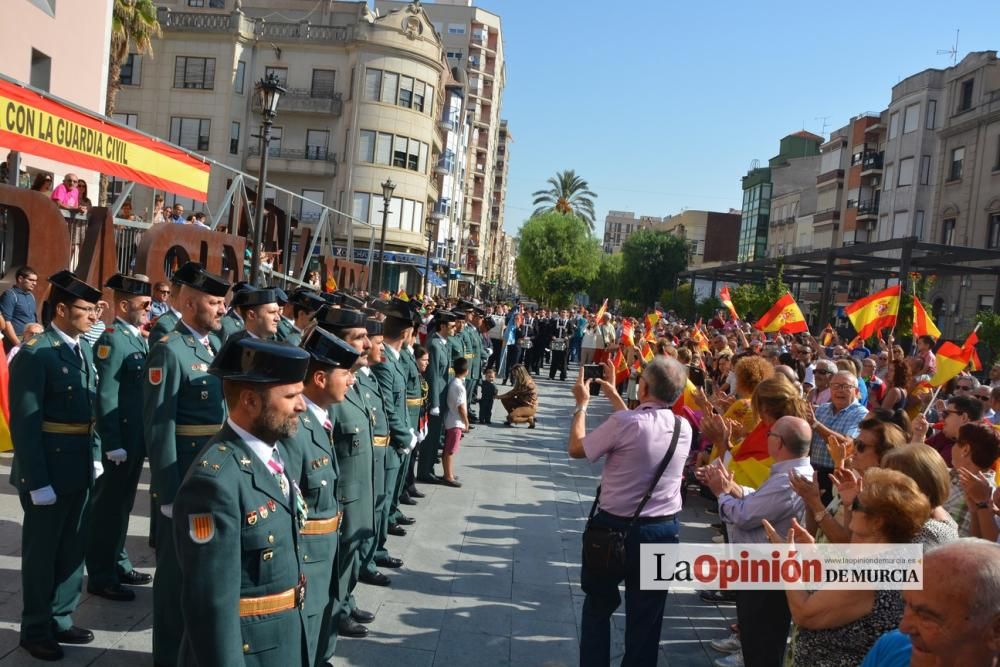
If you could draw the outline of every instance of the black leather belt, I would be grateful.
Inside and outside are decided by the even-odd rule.
[[[651,517],[640,516],[636,520],[636,524],[639,525],[665,523],[671,522],[677,518],[678,514],[675,513],[670,515]],[[626,524],[632,521],[632,517],[623,517],[615,515],[605,511],[601,512],[610,518],[626,523]]]

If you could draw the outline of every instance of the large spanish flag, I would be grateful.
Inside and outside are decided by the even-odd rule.
[[[895,285],[854,302],[845,308],[845,312],[861,338],[868,338],[883,329],[894,327],[899,309],[901,289],[900,285]]]
[[[935,339],[940,338],[941,333],[931,318],[918,298],[914,295],[913,302],[913,317],[912,332],[915,337],[929,335]]]
[[[10,422],[9,397],[8,389],[9,373],[6,357],[0,349],[0,452],[9,451],[13,449],[13,444],[9,426]]]
[[[731,298],[730,292],[727,285],[724,285],[720,291],[719,296],[721,302],[728,310],[732,316],[733,320],[738,320],[739,317]]]
[[[808,326],[800,309],[790,293],[786,293],[755,323],[754,327],[761,331],[773,333],[799,333],[808,331]]]
[[[727,466],[734,476],[734,481],[738,484],[756,489],[760,487],[769,476],[773,458],[768,454],[767,437],[770,427],[762,421],[732,450],[732,457]]]
[[[961,347],[951,342],[944,342],[936,352],[936,371],[930,382],[930,386],[937,387],[944,384],[964,370],[969,364],[974,347]]]

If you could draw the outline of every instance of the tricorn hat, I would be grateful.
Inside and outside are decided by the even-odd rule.
[[[305,289],[298,289],[291,293],[288,301],[294,306],[304,309],[310,312],[315,312],[328,302],[319,294],[311,290]]]
[[[68,270],[63,270],[47,278],[52,287],[77,298],[95,304],[101,300],[102,295],[101,291],[91,286],[79,278],[72,272]]]
[[[228,339],[216,356],[209,368],[209,372],[224,380],[255,383],[275,383],[286,384],[300,382],[304,379],[307,372],[310,355],[307,351],[289,344],[246,337]]]
[[[172,276],[172,283],[191,287],[212,296],[224,297],[230,289],[230,283],[220,276],[210,273],[199,263],[189,261],[178,269]]]
[[[383,335],[383,325],[381,321],[374,318],[367,318],[365,321],[365,327],[369,336],[379,336]]]
[[[328,305],[323,305],[315,315],[317,325],[335,333],[338,330],[348,328],[364,328],[366,316],[362,312],[352,309],[335,307]]]
[[[235,293],[231,301],[231,305],[235,307],[252,307],[272,303],[284,303],[286,299],[283,291],[277,288],[245,288]]]
[[[146,297],[151,296],[152,290],[152,285],[147,281],[138,279],[134,277],[119,273],[116,273],[108,279],[104,286],[118,292],[137,296]]]
[[[337,336],[317,326],[302,343],[301,347],[309,353],[313,359],[322,364],[333,367],[351,369],[361,355],[356,349]]]

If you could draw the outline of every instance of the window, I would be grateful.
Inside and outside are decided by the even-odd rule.
[[[955,226],[955,218],[951,218],[943,220],[942,224],[941,243],[945,245],[950,245],[953,243]]]
[[[121,66],[119,76],[119,83],[122,85],[130,85],[135,86],[140,85],[141,73],[141,55],[130,52],[125,61]]]
[[[215,59],[209,58],[177,56],[175,61],[174,88],[197,89],[210,90],[214,89]]]
[[[883,190],[890,190],[894,187],[895,183],[894,179],[895,175],[895,164],[889,164],[885,166],[883,184]]]
[[[414,83],[412,108],[417,111],[424,112],[425,90],[426,87],[424,82],[418,80]]]
[[[50,87],[51,69],[51,58],[38,50],[32,48],[31,57],[30,85],[35,88],[48,92]]]
[[[230,154],[237,155],[239,152],[240,128],[240,123],[232,120],[231,124],[230,141],[229,150]]]
[[[367,193],[361,193],[355,192],[353,195],[352,214],[351,212],[352,217],[358,220],[367,222],[369,220],[370,206],[370,195]]]
[[[913,234],[919,239],[923,239],[924,223],[924,210],[916,210],[914,217],[914,227]]]
[[[138,115],[134,113],[120,112],[112,113],[112,119],[117,122],[132,128],[137,128],[137,121]]]
[[[327,159],[329,143],[329,131],[323,130],[315,130],[307,129],[306,148],[306,153],[305,157],[308,159],[323,160]]]
[[[913,104],[906,107],[904,112],[903,129],[904,134],[912,132],[918,129],[919,125],[919,104]]]
[[[283,135],[283,127],[277,126],[272,126],[270,134],[270,138],[268,154],[271,156],[276,156],[280,155],[281,151]],[[258,125],[258,135],[263,134],[263,128]]]
[[[994,307],[994,295],[980,295],[978,299],[978,310],[992,310]]]
[[[455,35],[461,35],[466,33],[466,28],[465,24],[448,24],[448,34]]]
[[[995,171],[1000,171],[1000,134],[997,137],[997,143],[996,158],[995,163],[993,169]]]
[[[400,228],[400,222],[402,203],[402,199],[398,197],[392,197],[389,204],[389,209],[387,219],[387,228],[398,229]],[[377,200],[381,206],[384,206],[384,200],[379,196]]]
[[[360,130],[358,146],[358,162],[374,163],[375,159],[375,142],[376,132],[368,130]]]
[[[928,100],[926,118],[926,129],[934,129],[936,125],[936,100]]]
[[[893,216],[893,223],[892,221],[893,229],[892,238],[901,238],[907,236],[906,229],[908,222],[908,212],[904,211],[900,212],[895,212]]]
[[[200,151],[208,150],[209,146],[210,127],[211,121],[207,119],[172,117],[170,128],[170,141],[186,149]]]
[[[931,156],[927,155],[921,156],[919,178],[919,185],[928,185],[930,182],[930,178]]]
[[[375,157],[374,162],[377,164],[387,165],[391,164],[392,150],[392,145],[393,135],[385,133],[378,133],[375,145]]]
[[[464,55],[461,51],[448,51],[446,54],[447,59],[461,61]]]
[[[428,154],[429,150],[428,144],[421,142],[419,152],[419,160],[417,170],[421,173],[426,173],[427,159]]]
[[[960,180],[962,177],[962,171],[964,156],[964,147],[959,147],[951,150],[951,157],[948,181]]]
[[[900,159],[898,174],[898,186],[907,186],[912,185],[913,181],[914,159],[913,157]]]
[[[420,142],[410,138],[408,145],[407,164],[407,168],[414,171],[418,170],[419,164]]]
[[[412,77],[400,77],[399,84],[399,97],[398,104],[403,107],[408,108],[412,107],[414,81]]]
[[[402,202],[401,223],[401,231],[413,231],[414,226],[413,222],[414,202],[405,198]]]
[[[381,87],[381,70],[373,69],[367,69],[365,78],[364,99],[374,101],[378,100]]]
[[[312,70],[311,97],[318,98],[332,98],[335,94],[335,70],[317,69]]]
[[[404,137],[396,136],[393,141],[392,166],[406,169],[408,139]]]
[[[269,78],[272,76],[276,77],[280,85],[287,88],[287,83],[288,69],[283,67],[265,67],[265,78]]]
[[[319,204],[323,203],[325,192],[321,190],[302,189],[301,193],[304,198],[319,203],[313,203],[309,201],[300,201],[299,221],[316,222],[320,219],[323,209]]]
[[[397,92],[398,74],[384,71],[382,79],[382,86],[380,99],[381,103],[396,104],[397,98]]]
[[[957,111],[962,112],[972,108],[973,93],[974,79],[967,79],[961,83],[960,89],[959,104]]]
[[[987,247],[993,249],[1000,248],[1000,213],[994,213],[990,215],[988,226]]]
[[[245,73],[246,65],[245,61],[238,61],[234,79],[234,92],[237,94],[244,94],[245,78]]]
[[[889,139],[893,139],[897,137],[899,132],[899,112],[895,112],[890,114],[889,131]]]

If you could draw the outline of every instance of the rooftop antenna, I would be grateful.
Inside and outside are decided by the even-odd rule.
[[[951,49],[943,50],[937,50],[937,55],[950,55],[952,60],[952,65],[957,64],[957,59],[960,29],[956,29],[955,33],[955,40],[954,44]]]
[[[830,116],[824,116],[820,117],[814,117],[815,120],[822,120],[822,125],[820,135],[824,137],[826,136],[826,130],[829,124],[827,122]]]

